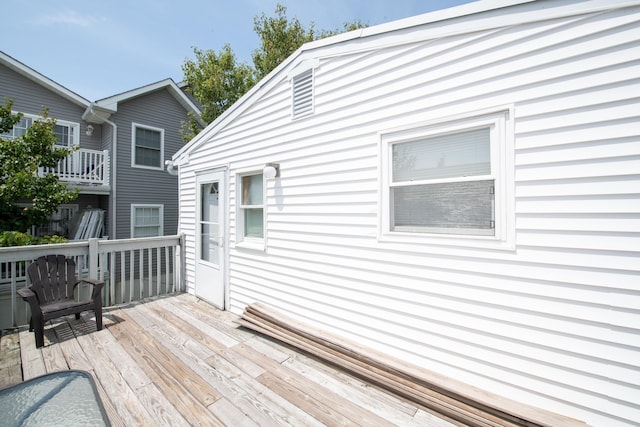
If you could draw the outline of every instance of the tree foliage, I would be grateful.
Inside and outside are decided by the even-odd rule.
[[[261,46],[253,52],[252,58],[256,72],[257,79],[261,79],[274,69],[301,46],[305,43],[315,40],[314,24],[312,23],[307,31],[297,18],[288,19],[286,15],[286,7],[277,3],[275,13],[276,17],[267,17],[264,13],[259,16],[254,18],[254,30],[260,39]]]
[[[59,205],[77,199],[77,191],[67,189],[66,184],[60,183],[57,176],[49,173],[42,175],[38,173],[40,167],[56,167],[59,161],[69,155],[72,150],[56,147],[56,137],[53,132],[56,121],[48,117],[46,109],[42,114],[43,118],[33,122],[24,135],[13,138],[0,138],[0,231],[25,231],[34,225],[42,225],[56,211]],[[11,113],[13,102],[8,100],[0,108],[0,134],[11,131],[14,125],[20,122],[22,115]],[[19,207],[18,202],[31,202],[31,207]]]
[[[201,50],[194,47],[195,60],[186,60],[182,67],[184,75],[184,80],[189,88],[190,92],[202,105],[202,119],[208,123],[212,121],[236,101],[254,85],[254,71],[250,66],[238,62],[230,46],[227,43],[219,53],[212,50]]]
[[[238,63],[230,45],[225,45],[221,51],[194,49],[195,60],[187,59],[183,65],[184,80],[190,92],[200,104],[202,108],[202,118],[205,123],[210,123],[242,96],[258,81],[263,78],[305,43],[367,26],[359,20],[344,23],[341,29],[316,31],[313,21],[306,30],[297,18],[289,19],[286,15],[286,7],[277,3],[274,17],[268,17],[264,13],[254,18],[254,30],[260,38],[260,45],[252,54],[253,65]],[[200,129],[198,122],[192,116],[188,123],[183,124],[182,133],[185,140],[191,139]]]

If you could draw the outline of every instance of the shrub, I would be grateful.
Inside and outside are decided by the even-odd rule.
[[[65,243],[69,240],[58,235],[39,237],[35,237],[25,233],[14,231],[5,231],[0,233],[0,247],[22,246],[31,245]]]

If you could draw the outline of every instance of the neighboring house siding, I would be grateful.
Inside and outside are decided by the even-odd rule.
[[[422,41],[419,28],[396,35],[398,45],[367,51],[367,39],[358,42],[361,52],[321,57],[315,76],[315,114],[292,122],[289,84],[284,73],[279,83],[215,135],[214,140],[189,153],[189,163],[182,168],[180,229],[187,234],[187,282],[192,292],[194,280],[195,171],[229,164],[230,242],[229,257],[231,310],[239,314],[247,304],[260,300],[360,342],[495,393],[600,425],[614,426],[637,422],[640,377],[639,270],[638,146],[640,10],[635,8],[545,21]],[[445,239],[441,245],[378,241],[380,132],[495,106],[512,106],[515,114],[515,250],[500,250],[465,247]],[[236,211],[235,173],[248,168],[260,169],[266,162],[280,162],[282,177],[267,183],[266,253],[234,248]]]
[[[4,103],[5,97],[14,100],[13,111],[37,115],[41,114],[44,108],[48,109],[50,117],[57,119],[80,124],[80,146],[89,149],[100,149],[100,133],[99,126],[95,126],[96,130],[91,138],[85,134],[86,124],[81,118],[85,108],[65,99],[35,82],[4,66],[0,66],[0,102]]]
[[[104,227],[104,235],[110,239],[114,239],[116,238],[113,233],[113,226],[112,213],[114,210],[112,193],[115,174],[114,173],[113,148],[113,135],[114,131],[112,126],[108,122],[96,127],[99,127],[101,131],[100,150],[108,150],[110,157],[110,169],[109,171],[111,190],[110,194],[106,201],[103,201],[103,206],[99,206],[105,210]]]
[[[131,238],[131,204],[164,204],[164,235],[176,234],[178,217],[177,206],[178,201],[177,190],[177,177],[168,174],[164,166],[164,161],[169,159],[184,143],[179,133],[181,122],[187,120],[186,111],[167,90],[161,90],[136,98],[121,102],[111,120],[118,125],[118,145],[116,201],[117,235],[113,238]],[[164,156],[161,162],[162,170],[135,168],[131,165],[132,123],[164,129]]]

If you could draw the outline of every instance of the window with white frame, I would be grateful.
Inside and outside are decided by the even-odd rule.
[[[239,193],[241,197],[238,212],[238,227],[239,231],[238,240],[241,241],[259,243],[263,241],[264,235],[264,194],[263,177],[262,173],[243,175],[239,177]]]
[[[54,128],[53,132],[56,137],[56,145],[62,147],[70,147],[74,144],[75,128],[71,126],[64,124],[57,123]]]
[[[163,205],[137,204],[131,206],[131,235],[133,238],[146,237],[160,236],[164,234],[163,227]]]
[[[157,169],[163,169],[164,145],[164,129],[156,128],[133,123],[132,126],[132,167],[137,167]]]
[[[507,152],[511,150],[506,143],[506,113],[502,112],[443,123],[437,123],[412,129],[405,129],[382,135],[383,165],[382,234],[417,236],[436,235],[470,236],[504,240],[507,220],[507,165],[504,160],[510,157]]]
[[[70,147],[79,144],[79,124],[56,119],[56,124],[53,130],[53,132],[56,137],[56,146],[63,147]],[[24,114],[20,121],[14,125],[12,129],[9,131],[0,135],[4,139],[11,139],[19,137],[25,134],[27,130],[39,117],[31,115]]]
[[[14,125],[12,129],[7,132],[1,134],[0,137],[7,140],[16,138],[21,136],[25,134],[27,130],[31,125],[34,119],[30,117],[23,116],[19,122]]]

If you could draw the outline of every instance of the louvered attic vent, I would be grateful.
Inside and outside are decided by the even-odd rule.
[[[313,70],[310,69],[306,71],[294,77],[293,76],[292,84],[293,96],[292,113],[293,119],[313,112]]]

